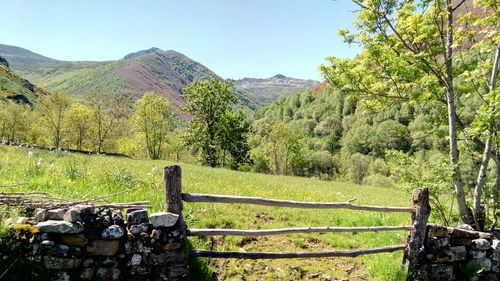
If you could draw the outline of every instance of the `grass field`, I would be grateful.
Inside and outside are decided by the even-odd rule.
[[[111,201],[122,202],[149,200],[153,205],[153,211],[165,210],[165,197],[162,179],[163,166],[171,163],[167,161],[137,160],[117,157],[92,156],[59,152],[33,151],[31,158],[26,149],[1,146],[0,151],[0,185],[26,182],[30,184],[13,188],[0,188],[0,191],[44,191],[69,199],[79,199],[114,193],[134,187],[138,189],[115,196]],[[409,207],[411,203],[410,195],[398,190],[356,185],[349,183],[321,181],[307,178],[266,175],[203,167],[195,165],[183,164],[183,191],[188,192],[252,196],[304,201],[345,201],[356,198],[356,204],[397,206]],[[195,280],[211,280],[215,276],[220,280],[323,280],[400,280],[404,280],[404,273],[400,268],[402,251],[353,258],[325,258],[278,260],[192,260],[192,272]],[[230,204],[184,203],[184,213],[188,226],[194,228],[233,228],[256,229],[315,226],[368,226],[409,224],[409,215],[397,213],[380,213],[346,210],[313,210]],[[200,249],[260,251],[302,251],[336,249],[350,249],[403,244],[401,239],[406,233],[401,232],[355,233],[294,234],[275,236],[264,236],[255,238],[230,236],[209,238],[190,238],[192,247]]]

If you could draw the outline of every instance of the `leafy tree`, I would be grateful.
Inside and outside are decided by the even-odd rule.
[[[330,57],[331,65],[320,67],[330,83],[342,89],[363,98],[363,102],[369,106],[379,106],[389,99],[414,104],[425,101],[433,101],[441,103],[446,106],[447,112],[450,162],[453,169],[452,177],[460,214],[464,222],[471,222],[466,202],[460,167],[458,140],[458,129],[465,127],[457,112],[457,99],[456,78],[464,73],[465,68],[457,68],[456,49],[469,48],[473,41],[456,40],[457,22],[460,7],[466,1],[455,2],[451,0],[412,1],[374,0],[354,1],[362,10],[358,13],[356,24],[359,33],[353,35],[347,30],[338,31],[347,42],[360,44],[364,48],[362,54],[353,60]],[[482,1],[489,5],[496,5],[491,1]],[[378,104],[373,101],[383,101]]]
[[[77,150],[82,150],[85,142],[89,137],[92,126],[92,109],[85,105],[78,103],[73,103],[67,111],[65,115],[64,124],[64,130],[70,142],[75,143]]]
[[[97,92],[98,91],[89,93],[86,97],[87,104],[92,108],[93,119],[94,123],[93,126],[94,136],[93,136],[95,148],[98,152],[102,152],[106,142],[117,129],[121,119],[125,118],[128,113],[127,103],[128,97],[120,93],[113,94]]]
[[[216,78],[212,78],[209,80],[197,80],[184,88],[182,96],[187,99],[187,104],[183,107],[183,111],[191,115],[192,119],[188,122],[186,133],[184,137],[185,143],[200,152],[202,164],[214,167],[226,164],[225,161],[227,151],[232,157],[232,167],[236,166],[241,161],[246,161],[248,151],[245,134],[249,130],[243,123],[243,118],[231,112],[231,108],[235,103],[236,99],[234,93],[231,82],[227,81],[222,81]]]
[[[21,104],[14,102],[10,101],[5,104],[3,108],[0,112],[0,136],[8,141],[17,142],[25,140],[26,136],[27,130],[30,126],[30,122],[32,118],[30,110],[26,105]]]
[[[66,93],[60,92],[56,92],[42,97],[37,101],[36,109],[41,118],[45,121],[51,132],[54,147],[60,147],[63,137],[63,124],[65,116],[73,101],[70,96]]]
[[[269,127],[263,143],[263,151],[275,174],[289,174],[289,170],[293,159],[298,158],[301,152],[301,146],[298,137],[293,133],[288,125],[282,121],[278,120],[272,123]]]
[[[148,154],[151,159],[159,159],[163,153],[164,146],[167,140],[167,136],[174,126],[174,118],[171,112],[171,105],[168,99],[165,98],[154,92],[146,92],[142,98],[136,101],[134,107],[133,120],[136,127],[144,136],[146,147]]]

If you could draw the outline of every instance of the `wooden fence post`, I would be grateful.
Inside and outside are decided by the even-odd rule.
[[[177,214],[182,218],[182,211],[183,205],[181,192],[182,194],[181,186],[182,182],[181,173],[181,167],[178,165],[169,165],[164,167],[164,180],[165,184],[166,196],[167,211],[172,213]]]
[[[407,280],[415,280],[419,278],[419,262],[422,256],[426,233],[427,224],[431,209],[429,202],[429,192],[428,188],[414,189],[412,196],[414,212],[412,212],[412,222],[413,228],[410,233],[410,238],[408,242],[408,249],[407,254],[409,263],[408,266],[408,276]]]

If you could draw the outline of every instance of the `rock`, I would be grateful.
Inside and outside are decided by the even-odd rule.
[[[83,235],[89,240],[100,240],[101,238],[101,236],[102,230],[96,229],[88,229],[84,231]]]
[[[42,222],[47,220],[48,218],[47,210],[38,208],[35,211],[35,217],[38,222]]]
[[[80,274],[80,276],[79,274],[80,279],[85,280],[92,280],[92,279],[94,275],[94,268],[84,268]]]
[[[465,260],[467,251],[465,246],[454,246],[452,247],[442,248],[437,257],[436,258],[436,262],[441,263],[460,261]]]
[[[54,233],[79,233],[83,231],[83,227],[81,224],[77,223],[72,223],[64,221],[61,221],[49,220],[47,221],[38,223],[37,226],[41,232]]]
[[[449,265],[444,265],[432,264],[430,270],[430,279],[428,280],[439,281],[444,281],[455,280],[453,272],[453,267]]]
[[[134,235],[139,235],[141,233],[146,232],[147,234],[149,228],[147,224],[143,223],[142,224],[130,225],[129,228],[130,233],[132,233]]]
[[[100,264],[106,267],[116,267],[118,264],[118,259],[115,257],[107,257],[103,260],[101,260]]]
[[[440,248],[444,247],[449,246],[450,242],[450,238],[448,237],[429,237],[427,240],[428,247],[436,248]]]
[[[471,231],[474,231],[474,229],[471,225],[467,224],[461,224],[456,227],[459,229],[467,230]]]
[[[72,208],[65,213],[63,217],[64,220],[72,223],[76,222],[80,222],[81,220],[80,212],[77,209],[73,208]]]
[[[103,256],[110,256],[115,255],[119,248],[119,241],[117,240],[95,240],[89,242],[86,248],[86,254],[90,256],[102,255]]]
[[[452,237],[450,240],[450,245],[453,246],[470,246],[472,242],[472,240],[467,238],[458,238]]]
[[[162,246],[162,249],[167,251],[176,250],[181,248],[181,243],[175,242],[171,242],[173,243],[168,243]]]
[[[139,254],[135,254],[131,257],[130,264],[130,265],[135,266],[140,265],[140,264],[142,260],[142,256]]]
[[[81,205],[77,206],[77,208],[81,213],[83,215],[97,215],[98,211],[98,208],[94,206],[90,205]]]
[[[172,213],[168,212],[161,212],[157,213],[151,214],[149,218],[154,228],[161,227],[170,227],[175,225],[179,218],[179,215],[177,214]]]
[[[119,269],[115,268],[98,268],[96,272],[96,278],[97,280],[108,281],[116,281],[120,280],[120,275],[121,273]]]
[[[469,256],[475,259],[482,258],[486,257],[486,251],[474,250],[469,250],[468,252]]]
[[[70,276],[67,272],[63,271],[58,271],[54,279],[52,280],[55,281],[71,281]]]
[[[440,225],[432,224],[428,224],[427,229],[428,227],[428,231],[427,233],[429,238],[432,237],[448,237],[449,235],[449,233],[447,227]]]
[[[125,250],[127,254],[140,253],[142,253],[144,250],[144,246],[142,242],[137,240],[133,241],[130,241],[125,243]]]
[[[83,266],[87,268],[92,267],[94,264],[94,260],[91,258],[86,258],[83,262]]]
[[[103,239],[118,239],[122,237],[125,233],[124,229],[121,227],[117,225],[113,225],[103,230],[101,235]]]
[[[72,269],[77,268],[80,264],[82,260],[81,259],[65,258],[50,256],[43,256],[43,260],[45,268],[48,269]]]
[[[484,257],[476,259],[477,264],[483,268],[485,272],[486,271],[490,271],[491,267],[492,267],[492,263],[491,259]]]
[[[478,250],[486,250],[490,249],[491,245],[491,244],[488,240],[479,238],[481,239],[476,239],[472,240],[472,241],[471,245],[473,249]]]
[[[41,247],[44,248],[48,248],[53,247],[55,246],[55,242],[50,240],[43,240],[40,244]]]
[[[87,245],[88,241],[88,239],[82,234],[78,234],[76,235],[65,235],[60,237],[60,243],[70,246],[76,246],[83,247]]]
[[[47,215],[49,220],[63,220],[63,217],[66,211],[65,209],[52,209],[47,211]]]
[[[124,225],[124,221],[122,213],[118,211],[114,211],[116,212],[113,212],[111,217],[113,221],[113,224],[122,226]]]
[[[147,210],[142,209],[140,210],[133,211],[127,214],[127,222],[130,226],[130,224],[135,224],[148,223],[148,214]]]
[[[70,249],[68,246],[61,244],[56,244],[54,249],[55,249],[54,255],[57,256],[65,257],[67,256]]]

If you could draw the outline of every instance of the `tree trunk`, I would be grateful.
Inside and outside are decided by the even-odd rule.
[[[451,0],[447,0],[447,30],[445,55],[446,79],[446,94],[448,111],[449,131],[450,159],[451,164],[453,167],[453,181],[460,215],[463,222],[470,224],[470,220],[469,213],[467,208],[464,190],[461,175],[459,164],[459,153],[457,141],[457,127],[456,129],[457,118],[455,102],[454,84],[453,77],[453,51],[452,47],[453,43],[453,10]]]
[[[491,148],[492,144],[491,137],[486,140],[481,164],[476,182],[473,198],[473,210],[474,222],[476,225],[477,230],[482,230],[482,223],[481,198],[484,182],[485,184],[487,170],[490,157]]]

